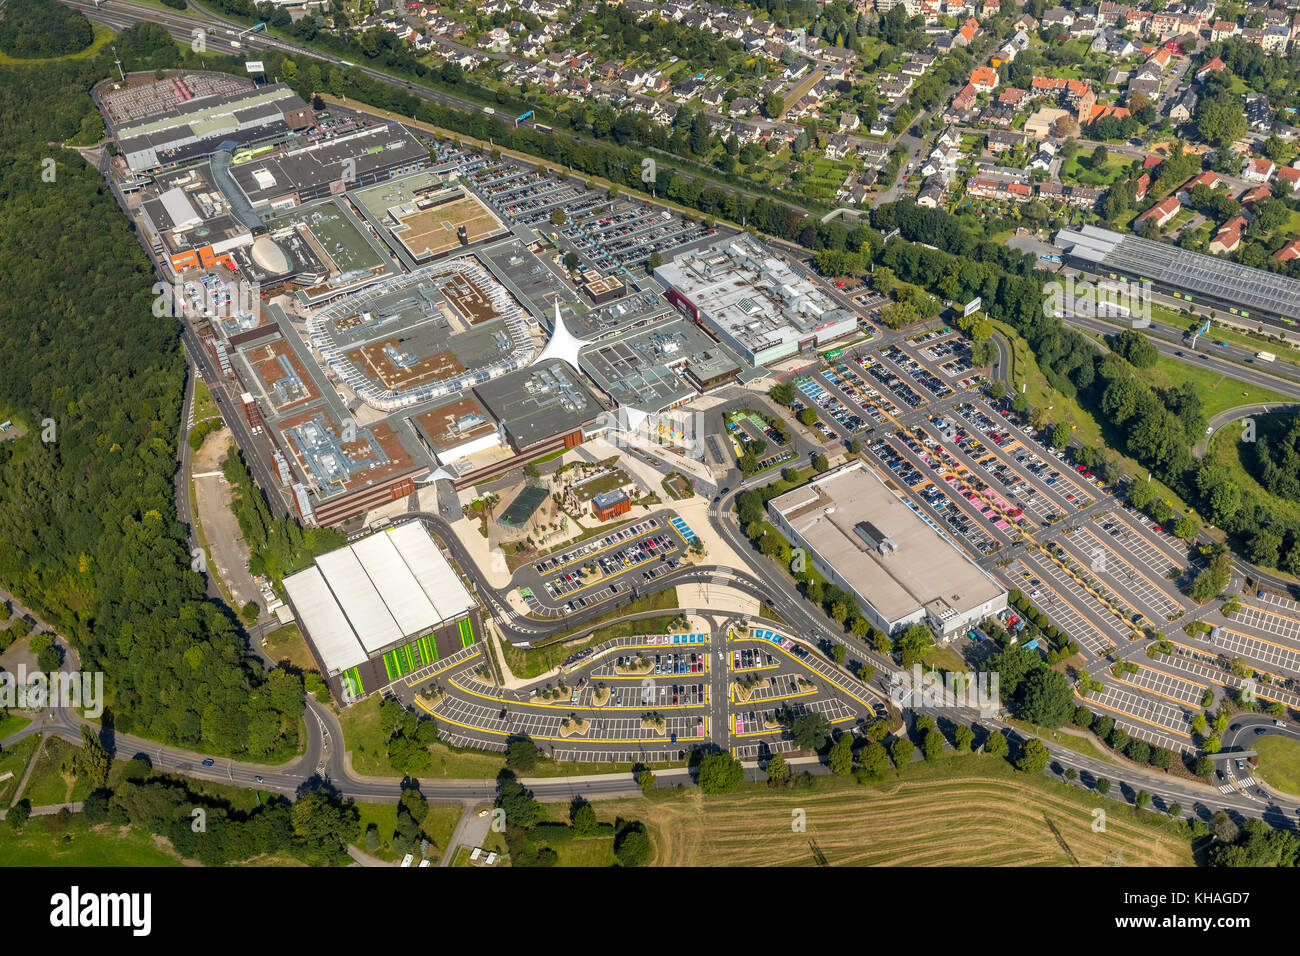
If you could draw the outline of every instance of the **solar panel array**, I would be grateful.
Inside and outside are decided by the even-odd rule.
[[[1061,230],[1056,243],[1073,257],[1094,263],[1096,268],[1146,278],[1165,287],[1201,295],[1276,316],[1300,318],[1300,281],[1211,256],[1192,252],[1168,244],[1085,225],[1079,231]]]

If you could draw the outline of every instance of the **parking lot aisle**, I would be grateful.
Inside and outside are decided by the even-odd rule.
[[[1278,612],[1242,602],[1241,609],[1238,613],[1233,615],[1233,620],[1294,642],[1300,642],[1300,620],[1285,615]]]
[[[1130,735],[1179,751],[1192,750],[1190,721],[1182,710],[1169,703],[1140,696],[1134,692],[1106,685],[1101,692],[1094,692],[1085,697],[1076,697],[1080,702],[1091,709],[1101,708],[1114,715],[1117,724],[1121,724]]]
[[[1168,580],[1167,576],[1171,574],[1181,575],[1189,566],[1185,553],[1181,558],[1172,557],[1156,545],[1132,523],[1125,518],[1123,507],[1093,515],[1093,520],[1105,535],[1147,568],[1154,576]]]
[[[1051,560],[1036,554],[1027,554],[1021,559],[1051,593],[1045,607],[1042,601],[1035,602],[1050,618],[1056,609],[1065,620],[1074,614],[1076,627],[1080,621],[1087,621],[1086,631],[1097,635],[1104,643],[1096,647],[1088,647],[1101,657],[1108,652],[1110,645],[1118,645],[1121,640],[1127,640],[1130,631],[1120,627],[1113,613],[1103,605],[1086,589]],[[1079,604],[1071,603],[1067,593]],[[1068,614],[1060,605],[1068,609]]]
[[[1267,591],[1257,592],[1253,600],[1276,607],[1284,614],[1292,618],[1300,619],[1300,604],[1286,597]]]
[[[1114,680],[1180,703],[1199,708],[1207,686],[1157,670],[1140,665],[1136,665],[1140,668],[1136,674],[1112,675]]]
[[[1295,649],[1238,631],[1225,625],[1217,629],[1217,634],[1211,639],[1207,638],[1212,645],[1231,656],[1240,656],[1288,671],[1291,676],[1300,675],[1300,654]]]
[[[1166,623],[1173,620],[1187,609],[1172,599],[1165,589],[1159,586],[1144,573],[1140,567],[1130,561],[1107,541],[1099,537],[1088,526],[1076,526],[1063,537],[1063,543],[1079,561],[1115,589],[1126,592],[1135,610],[1151,612],[1145,615],[1155,622]]]

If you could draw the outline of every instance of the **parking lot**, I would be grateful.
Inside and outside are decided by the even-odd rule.
[[[1130,561],[1106,539],[1098,536],[1090,525],[1072,528],[1063,538],[1063,542],[1075,557],[1114,590],[1123,595],[1130,605],[1143,614],[1160,630],[1166,624],[1175,620],[1185,612],[1184,606],[1170,594],[1167,581],[1157,582],[1146,575],[1143,568]]]
[[[621,197],[611,200],[603,189],[587,190],[583,182],[546,175],[506,162],[485,165],[472,172],[471,181],[497,213],[511,221],[551,235],[558,244],[579,254],[584,269],[593,269],[606,274],[622,270],[642,275],[651,254],[657,251],[666,260],[679,248],[714,237],[716,231],[635,198]],[[556,209],[564,212],[565,224],[556,227],[550,219]]]
[[[1207,686],[1144,666],[1139,665],[1137,674],[1124,674],[1114,679],[1189,706],[1199,710]]]
[[[1080,592],[1090,598],[1080,586],[1049,562],[1027,554],[1003,570],[1010,587],[1019,588],[1038,607],[1094,656],[1104,656],[1116,645],[1117,629],[1110,627],[1106,633],[1090,616],[1085,617],[1066,595],[1078,601]]]

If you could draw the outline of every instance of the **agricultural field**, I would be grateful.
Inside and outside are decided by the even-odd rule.
[[[811,788],[774,794],[757,784],[726,797],[706,797],[696,792],[599,805],[602,820],[614,813],[643,820],[652,831],[656,866],[751,866],[816,865],[812,842],[830,865],[981,866],[1191,866],[1194,860],[1186,827],[1149,810],[1141,813],[1115,802],[1101,801],[1108,811],[1106,833],[1092,832],[1092,811],[1100,799],[1060,783],[1020,774],[999,758],[969,755],[944,757],[933,765],[913,765],[902,775],[868,787],[837,779],[819,778]],[[807,832],[794,832],[790,823],[796,809],[806,812]]]

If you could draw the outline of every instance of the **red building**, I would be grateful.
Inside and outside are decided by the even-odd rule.
[[[592,500],[593,513],[597,519],[603,522],[613,517],[630,512],[631,503],[627,494],[620,490],[597,494]]]

